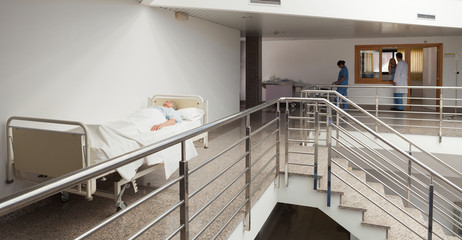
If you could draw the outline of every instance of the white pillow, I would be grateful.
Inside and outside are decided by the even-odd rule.
[[[166,121],[166,119],[162,113],[156,108],[146,108],[148,109],[143,109],[136,112],[129,116],[127,120],[133,123],[137,127],[140,132],[145,132],[150,131],[153,125],[160,124]]]
[[[183,120],[187,120],[191,121],[203,119],[202,118],[204,114],[204,111],[200,109],[196,108],[183,108],[176,111],[181,115],[181,116]]]

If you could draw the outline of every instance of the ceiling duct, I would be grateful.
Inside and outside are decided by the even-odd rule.
[[[268,4],[275,5],[281,5],[281,0],[251,0],[251,3]]]
[[[435,20],[436,18],[436,16],[435,15],[425,14],[419,14],[418,12],[417,17],[419,19]]]

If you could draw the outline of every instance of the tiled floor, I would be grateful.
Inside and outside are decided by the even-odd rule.
[[[226,238],[243,217],[243,211],[239,209],[243,201],[245,191],[241,191],[246,176],[242,174],[245,167],[245,142],[238,144],[228,152],[215,157],[234,142],[244,137],[246,131],[240,127],[244,122],[238,121],[209,133],[210,140],[208,149],[204,149],[200,143],[196,148],[199,156],[189,162],[189,169],[192,170],[209,160],[216,157],[213,161],[191,174],[189,189],[190,193],[195,195],[189,199],[190,213],[190,218],[195,217],[190,224],[190,232],[199,239],[210,239],[217,235],[219,239]],[[71,195],[69,201],[61,203],[58,195],[46,199],[34,205],[0,218],[0,239],[74,239],[116,212],[113,200],[95,196],[93,201],[87,201],[81,196]],[[175,184],[159,195],[134,209],[90,236],[90,239],[127,239],[179,202],[179,184]],[[157,224],[141,235],[139,239],[165,239],[179,227],[179,209],[173,211]],[[262,179],[270,173],[274,164],[264,165],[265,160],[254,162],[256,171],[251,176],[263,183],[259,190],[255,182],[252,186],[253,202],[261,193],[261,189],[266,189],[271,178]],[[123,198],[129,206],[155,189],[141,186],[139,192],[135,194],[129,188]],[[274,150],[268,152],[262,147],[266,144],[259,146],[253,145],[256,159],[260,154],[266,156],[262,159],[270,159],[269,154],[275,154]],[[220,172],[224,173],[206,187],[202,186]],[[221,228],[235,212],[236,216],[225,229]],[[216,196],[220,194],[211,204],[204,208],[202,213],[194,215]],[[178,175],[178,170],[169,180],[175,179]],[[252,138],[264,138],[258,134]],[[106,182],[110,184],[110,176]],[[261,173],[258,177],[257,170]],[[111,177],[117,178],[117,174]],[[180,239],[177,235],[174,239]]]
[[[87,231],[90,227],[95,225],[114,214],[115,209],[113,200],[100,197],[95,197],[93,201],[88,202],[83,197],[72,195],[69,201],[65,203],[61,203],[58,196],[51,197],[39,203],[32,206],[0,218],[0,239],[72,239]],[[190,194],[199,189],[203,189],[190,199],[191,212],[190,217],[194,216],[190,229],[191,233],[199,239],[209,239],[214,237],[221,229],[223,223],[227,222],[227,218],[222,217],[233,215],[239,207],[244,197],[240,191],[244,183],[244,176],[238,177],[236,181],[199,215],[193,215],[198,211],[217,194],[231,183],[244,169],[243,161],[238,161],[243,155],[246,146],[242,143],[224,155],[191,175]],[[178,184],[175,184],[159,196],[136,208],[118,220],[109,224],[101,230],[92,235],[89,239],[125,239],[141,229],[178,202]],[[194,169],[215,156],[232,143],[244,137],[243,121],[238,121],[210,133],[210,146],[207,150],[200,146],[196,147],[200,156],[190,161],[190,169]],[[179,211],[175,210],[151,229],[142,234],[140,239],[165,239],[179,227]],[[135,194],[129,188],[123,200],[130,205],[155,189],[141,186],[139,192]],[[236,224],[244,218],[242,210],[237,212],[237,216],[217,238],[225,239]],[[214,177],[216,173],[225,170],[229,165],[229,170],[220,177],[220,181],[215,181],[209,186],[202,188],[203,184]],[[262,160],[257,169],[262,169],[260,178],[270,172],[273,163],[264,168]],[[261,116],[264,121],[275,116],[274,112],[268,111]],[[267,154],[267,150],[263,147],[256,152],[255,160],[261,155]],[[218,215],[222,208],[228,205],[231,206],[225,210],[223,214]],[[265,189],[269,182],[264,182],[260,189]],[[287,226],[287,221],[282,221],[281,229]],[[205,228],[211,220],[216,220],[209,227]],[[254,198],[258,198],[260,191],[256,191]],[[236,195],[236,202],[228,202]],[[399,113],[389,113],[399,117]],[[294,219],[290,215],[287,219]],[[235,165],[230,164],[237,161]],[[179,239],[177,235],[174,239]]]

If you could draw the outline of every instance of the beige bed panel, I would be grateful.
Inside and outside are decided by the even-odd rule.
[[[46,175],[53,177],[57,177],[70,172],[83,168],[84,166],[82,143],[82,135],[80,134],[52,131],[13,127],[12,129],[14,158],[14,165],[17,170]]]
[[[178,109],[187,108],[198,108],[204,111],[204,114],[202,124],[208,124],[208,102],[200,96],[196,95],[155,95],[155,96],[148,98],[148,107],[157,106],[161,106],[166,101],[174,101],[178,108]],[[208,131],[190,139],[195,142],[196,140],[203,139],[204,147],[208,149]]]
[[[174,101],[178,108],[178,109],[187,108],[200,108],[200,109],[204,108],[204,100],[199,96],[175,96],[161,95],[157,95],[151,98],[150,97],[150,102],[149,106],[162,106],[162,104],[166,101]]]

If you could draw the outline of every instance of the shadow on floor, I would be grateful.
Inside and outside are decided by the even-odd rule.
[[[278,203],[273,210],[270,216],[265,223],[260,232],[255,239],[258,240],[271,240],[288,239],[295,240],[300,239],[345,240],[350,240],[350,233],[345,229],[320,210],[316,208],[307,207],[287,204]]]

